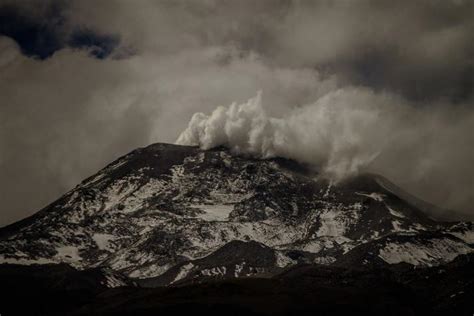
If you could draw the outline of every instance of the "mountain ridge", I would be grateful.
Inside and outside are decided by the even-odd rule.
[[[209,279],[276,274],[288,266],[305,263],[324,264],[328,265],[349,262],[365,265],[374,262],[387,265],[403,262],[421,266],[443,265],[460,255],[471,253],[474,240],[472,222],[440,222],[432,219],[419,209],[427,206],[412,197],[381,176],[364,174],[334,185],[318,173],[317,169],[283,158],[258,159],[234,154],[224,147],[202,150],[196,147],[157,143],[135,150],[122,156],[82,182],[57,200],[30,217],[0,229],[0,262],[23,264],[46,263],[66,263],[80,269],[103,267],[137,280],[170,279],[159,285],[171,285],[179,275],[179,282],[203,282]],[[213,263],[202,261],[205,257],[222,258],[216,255],[229,243],[237,246],[228,253],[250,251],[247,242],[255,242],[269,248],[271,260],[266,261],[264,266],[248,266],[249,259],[232,262],[232,267],[218,259]],[[375,252],[375,256],[363,257],[369,251]],[[407,252],[414,252],[413,256],[402,255]]]

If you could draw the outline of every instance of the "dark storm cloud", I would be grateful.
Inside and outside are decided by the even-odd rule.
[[[0,190],[2,205],[0,224],[11,222],[35,211],[116,157],[133,148],[157,141],[173,142],[194,112],[210,112],[217,106],[245,100],[262,88],[265,108],[270,116],[285,117],[302,108],[312,113],[312,103],[321,104],[320,98],[337,90],[341,98],[357,109],[384,117],[362,130],[352,127],[364,137],[360,149],[382,142],[370,136],[384,134],[393,141],[392,148],[383,152],[371,165],[372,170],[379,172],[401,184],[411,192],[445,207],[459,209],[472,217],[474,168],[469,163],[474,159],[472,150],[473,98],[473,1],[154,1],[150,0],[130,1],[25,1],[0,0],[0,74]],[[388,124],[392,130],[377,130],[377,123]]]
[[[39,12],[32,12],[32,7],[26,5],[23,6],[12,3],[7,3],[0,7],[0,35],[6,36],[15,40],[20,47],[23,54],[42,59],[50,57],[57,51],[66,47],[82,49],[89,49],[90,54],[98,58],[104,58],[110,55],[119,42],[119,36],[98,34],[86,28],[68,25],[68,21],[64,14],[67,7],[66,2],[58,1],[54,1],[42,6],[37,2]]]
[[[296,65],[310,65],[341,74],[349,83],[366,85],[380,90],[387,89],[398,92],[409,98],[420,100],[428,100],[440,97],[447,97],[458,102],[472,97],[473,60],[474,56],[473,35],[473,21],[474,3],[470,1],[334,1],[323,2],[306,1],[292,7],[282,25],[278,27],[275,49],[279,60],[284,63],[291,61]]]

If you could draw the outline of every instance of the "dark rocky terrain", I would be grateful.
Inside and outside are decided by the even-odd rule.
[[[103,278],[101,271],[95,269],[79,271],[65,265],[45,265],[33,266],[5,265],[0,269],[1,285],[4,298],[1,312],[10,315],[167,315],[184,313],[214,315],[342,315],[472,315],[474,291],[474,258],[472,254],[460,256],[442,267],[416,268],[407,264],[399,264],[377,269],[344,267],[332,265],[298,265],[269,278],[234,278],[191,284],[183,284],[167,287],[142,288],[133,284],[109,289],[100,282]]]
[[[204,151],[195,147],[155,144],[131,152],[115,161],[33,216],[0,229],[0,272],[3,290],[9,291],[4,310],[22,310],[39,314],[69,313],[84,314],[149,314],[193,311],[211,314],[260,314],[351,313],[400,315],[441,314],[451,311],[472,316],[474,227],[470,222],[439,222],[425,214],[432,206],[411,196],[380,176],[366,174],[335,184],[321,176],[317,169],[280,158],[262,160],[232,155],[225,147]],[[34,302],[26,305],[16,302]]]

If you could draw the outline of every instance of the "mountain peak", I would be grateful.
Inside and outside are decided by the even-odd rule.
[[[364,174],[336,184],[321,176],[316,169],[282,158],[258,159],[234,154],[224,147],[205,150],[195,147],[166,144],[153,144],[136,150],[119,158],[82,182],[72,190],[30,218],[4,228],[0,232],[0,260],[4,263],[28,264],[55,263],[66,263],[80,269],[103,267],[142,280],[150,278],[163,285],[189,280],[198,281],[202,278],[251,276],[273,274],[298,263],[316,263],[329,265],[340,262],[356,262],[361,265],[371,264],[371,260],[387,265],[403,262],[425,266],[442,264],[471,251],[472,226],[437,222],[426,215],[409,195],[379,176]],[[261,264],[248,256],[261,247],[266,259]],[[403,256],[408,250],[413,256]],[[364,255],[369,252],[374,253],[372,257]]]

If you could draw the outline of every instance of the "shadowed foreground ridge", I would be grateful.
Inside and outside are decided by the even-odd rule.
[[[469,298],[473,297],[472,250],[474,235],[472,222],[437,222],[424,213],[431,206],[412,197],[385,179],[376,175],[362,175],[334,186],[312,169],[289,160],[279,158],[264,160],[232,155],[227,149],[221,147],[206,151],[193,147],[162,144],[154,144],[136,150],[118,159],[33,216],[0,229],[0,254],[2,286],[9,291],[10,305],[21,297],[36,303],[20,307],[30,311],[41,305],[41,315],[75,311],[79,314],[150,314],[159,312],[196,311],[212,314],[224,313],[274,314],[346,312],[372,314],[442,314],[447,311],[472,314]],[[79,284],[78,288],[70,288],[71,282]],[[56,298],[61,298],[61,304],[55,304]]]

